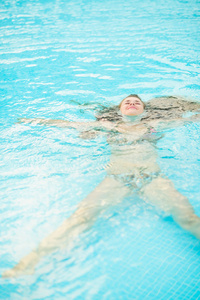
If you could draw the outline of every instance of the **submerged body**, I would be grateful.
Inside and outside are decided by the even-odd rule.
[[[124,197],[134,192],[138,193],[143,200],[158,207],[172,217],[181,227],[200,239],[200,219],[194,212],[193,208],[186,197],[181,194],[174,188],[173,184],[166,176],[162,174],[157,161],[156,141],[162,137],[161,133],[156,131],[162,131],[163,122],[159,120],[142,121],[137,117],[143,114],[145,106],[141,100],[137,95],[131,95],[120,102],[122,107],[121,112],[126,116],[134,118],[125,122],[112,123],[104,118],[100,121],[84,123],[55,120],[33,119],[21,119],[21,122],[63,127],[70,127],[75,128],[81,131],[91,129],[98,130],[102,128],[106,131],[107,140],[111,148],[111,154],[110,161],[106,167],[107,175],[104,179],[78,206],[76,211],[67,219],[51,234],[42,241],[35,250],[26,256],[12,269],[4,272],[3,277],[11,277],[26,273],[31,273],[41,258],[51,252],[63,246],[73,247],[73,244],[78,235],[91,227],[101,213],[108,207],[112,205],[116,205],[124,199]],[[165,128],[190,121],[189,119],[182,119],[169,122],[165,122]]]
[[[120,135],[116,135],[111,144],[111,154],[110,161],[107,167],[107,179],[111,178],[116,181],[113,184],[113,193],[116,182],[118,182],[123,193],[127,188],[127,194],[133,193],[137,192],[143,200],[159,208],[167,214],[172,216],[177,223],[183,228],[191,232],[195,236],[200,240],[200,218],[194,214],[194,210],[186,197],[185,197],[176,190],[173,184],[161,170],[157,162],[158,154],[156,148],[156,141],[161,138],[160,133],[156,132],[155,127],[159,125],[157,122],[150,122],[147,127],[147,124],[135,125],[127,125],[119,128]],[[118,197],[120,193],[118,189],[117,193]],[[153,128],[150,124],[154,124]],[[150,127],[153,130],[149,130]]]

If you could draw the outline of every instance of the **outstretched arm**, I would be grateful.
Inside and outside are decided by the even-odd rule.
[[[81,131],[88,130],[112,130],[117,128],[116,124],[112,122],[106,121],[97,121],[81,122],[77,122],[65,120],[57,119],[53,119],[33,118],[19,118],[18,121],[18,123],[32,124],[35,125],[43,125],[59,127],[64,128],[72,128],[77,129]]]
[[[34,272],[34,269],[38,262],[45,256],[55,251],[63,246],[71,248],[74,242],[79,235],[83,232],[91,228],[94,223],[100,214],[109,206],[115,205],[123,200],[124,197],[129,193],[129,189],[121,183],[113,178],[107,177],[79,204],[79,205],[76,211],[67,219],[52,233],[41,241],[37,248],[20,260],[18,264],[11,269],[4,272],[2,276],[6,278],[19,276],[25,274],[30,274]]]
[[[166,120],[159,119],[150,121],[149,124],[157,130],[155,131],[160,131],[177,127],[182,126],[189,123],[200,122],[200,114],[196,114],[192,116],[187,118],[172,119]]]
[[[76,122],[58,119],[52,119],[34,118],[20,118],[18,121],[18,123],[22,123],[29,124],[38,125],[38,124],[42,125],[53,126],[64,128],[69,128],[82,129],[86,130],[92,128],[99,125],[97,121],[85,122]]]

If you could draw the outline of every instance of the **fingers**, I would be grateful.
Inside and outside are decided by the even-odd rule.
[[[20,123],[26,123],[27,124],[32,122],[32,119],[24,118],[18,118],[16,123],[22,124]]]

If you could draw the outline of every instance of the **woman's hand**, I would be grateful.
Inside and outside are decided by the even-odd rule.
[[[190,120],[196,122],[194,121],[199,122],[200,120],[200,114],[196,114],[194,115],[189,118]]]
[[[83,139],[87,139],[92,140],[90,139],[95,139],[98,135],[97,131],[93,130],[87,130],[89,131],[84,131],[79,134],[79,137]]]
[[[31,123],[35,120],[34,119],[28,118],[18,118],[18,121],[15,123],[20,123],[18,124],[22,123],[29,124],[27,123]]]

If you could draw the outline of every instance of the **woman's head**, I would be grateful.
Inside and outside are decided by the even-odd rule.
[[[122,100],[119,105],[117,105],[109,107],[104,107],[103,109],[99,110],[98,114],[96,116],[97,120],[100,121],[120,122],[123,122],[123,116],[121,115],[125,115],[132,116],[142,114],[146,105],[145,104],[140,98],[139,96],[135,94],[131,94]],[[133,106],[135,106],[135,109],[131,108],[127,110],[126,110],[129,100],[131,104],[133,102],[134,102]],[[133,113],[134,111],[134,114],[130,114]]]
[[[119,108],[123,116],[124,115],[131,116],[135,116],[139,115],[143,113],[145,108],[145,104],[144,103],[139,96],[135,94],[132,94],[123,99],[119,105]]]

